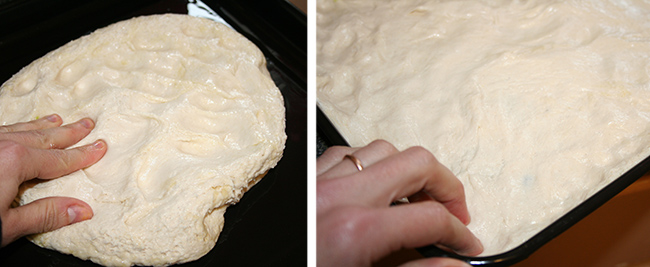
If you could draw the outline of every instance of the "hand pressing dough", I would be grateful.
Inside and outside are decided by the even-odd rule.
[[[416,145],[424,146],[457,175],[464,185],[472,221],[468,227],[484,243],[484,256],[505,252],[521,244],[650,154],[650,5],[641,1],[471,1],[319,0],[317,19],[317,90],[318,105],[352,146],[361,146],[379,138],[386,139],[401,149]]]
[[[212,249],[224,224],[223,214],[228,206],[236,203],[281,158],[286,138],[283,98],[268,74],[264,57],[257,47],[238,33],[223,25],[209,20],[182,15],[156,15],[136,18],[114,24],[71,42],[33,62],[3,84],[0,90],[0,123],[4,125],[29,120],[56,112],[68,123],[88,116],[96,121],[96,127],[79,145],[102,139],[108,142],[108,150],[104,158],[92,166],[55,180],[29,184],[23,187],[18,198],[21,205],[49,196],[68,196],[83,200],[92,207],[95,215],[92,219],[51,232],[32,236],[31,240],[38,245],[111,266],[148,265],[169,265],[198,259]]]

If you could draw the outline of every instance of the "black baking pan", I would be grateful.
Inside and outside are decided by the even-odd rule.
[[[226,209],[224,228],[214,248],[206,255],[196,261],[187,263],[181,266],[307,266],[307,165],[306,66],[306,15],[284,0],[203,0],[206,4],[234,28],[256,44],[266,56],[269,72],[282,93],[285,101],[287,142],[283,157],[277,166],[243,196],[240,202]],[[163,13],[187,13],[188,0],[140,1],[114,0],[0,0],[0,82],[5,81],[32,61],[70,41],[115,22],[136,16]],[[99,266],[92,262],[83,260],[51,250],[41,248],[22,238],[0,250],[0,266]]]
[[[479,257],[470,257],[458,255],[439,248],[434,245],[423,247],[417,249],[420,253],[426,257],[449,257],[459,259],[475,266],[510,266],[525,259],[545,244],[587,216],[634,182],[645,174],[650,170],[650,157],[648,157],[589,198],[577,206],[519,246],[506,252],[491,256]],[[324,148],[336,145],[349,146],[344,137],[340,134],[327,117],[318,107],[317,109],[317,138],[318,146]]]

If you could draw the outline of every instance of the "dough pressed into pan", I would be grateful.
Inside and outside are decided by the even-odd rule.
[[[68,196],[84,200],[94,209],[93,219],[30,237],[31,241],[41,246],[110,266],[149,265],[169,265],[194,260],[204,255],[213,248],[224,224],[224,213],[229,205],[234,204],[281,159],[285,142],[285,110],[282,96],[269,75],[264,56],[254,44],[230,28],[210,20],[183,15],[168,14],[139,17],[116,23],[73,41],[31,63],[3,84],[0,90],[0,124],[13,124],[57,112],[67,124],[87,116],[95,120],[96,127],[78,146],[103,138],[108,144],[108,150],[104,157],[95,165],[55,180],[28,183],[22,187],[18,200],[20,205],[49,196]]]

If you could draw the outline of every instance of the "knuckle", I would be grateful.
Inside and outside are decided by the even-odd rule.
[[[464,198],[464,195],[465,189],[463,184],[460,180],[456,179],[451,179],[450,182],[451,186],[449,187],[451,188],[450,193],[459,194],[463,196]]]
[[[61,215],[56,208],[54,203],[51,201],[47,201],[43,206],[41,225],[40,225],[39,229],[41,233],[51,231],[56,229],[60,227]]]
[[[28,148],[21,144],[13,141],[0,141],[0,154],[2,154],[4,158],[9,160],[16,161],[13,163],[19,163],[23,161],[27,157],[28,153]]]
[[[453,227],[452,216],[444,205],[438,202],[432,201],[426,201],[421,203],[425,206],[425,213],[428,218],[433,222],[432,225],[435,225],[440,229],[444,231]]]
[[[426,164],[437,164],[438,162],[434,155],[429,151],[423,147],[419,146],[417,146],[409,148],[409,152],[416,158],[420,159],[421,160]]]
[[[70,153],[62,153],[59,155],[54,157],[58,162],[59,169],[68,171],[69,170],[72,168],[72,160],[69,154]]]
[[[75,171],[74,166],[74,162],[71,161],[70,150],[53,150],[46,153],[42,154],[42,161],[46,168],[38,168],[36,176],[43,179],[47,179],[56,178],[62,176]]]
[[[446,173],[446,167],[441,164],[431,152],[424,148],[419,146],[415,146],[417,147],[412,147],[406,150],[405,153],[410,161],[415,165],[419,166],[421,171],[425,172],[430,173],[432,177],[439,177],[445,173]]]
[[[32,139],[41,144],[42,146],[43,147],[54,148],[54,141],[52,135],[43,130],[33,130],[35,131],[31,131],[32,137]]]
[[[318,233],[318,246],[329,248],[327,253],[331,256],[336,255],[335,260],[338,266],[346,266],[369,265],[369,263],[362,264],[358,261],[365,261],[364,258],[367,258],[367,248],[358,244],[368,244],[367,237],[372,231],[371,226],[372,221],[369,215],[370,212],[361,207],[351,206],[339,207],[332,210],[325,216],[321,216],[317,223]]]
[[[399,151],[397,149],[394,145],[387,141],[382,139],[378,139],[376,140],[375,140],[368,145],[369,147],[373,147],[379,150],[386,152],[387,154],[391,154]]]
[[[349,208],[342,208],[331,214],[332,223],[330,226],[332,236],[337,245],[344,249],[354,246],[365,239],[373,223],[373,216],[368,212],[360,208],[351,207]]]

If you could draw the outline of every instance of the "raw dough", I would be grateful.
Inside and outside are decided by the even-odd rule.
[[[226,26],[209,20],[182,15],[153,15],[120,22],[73,41],[35,61],[8,80],[0,89],[0,123],[7,124],[29,120],[56,112],[68,123],[86,117],[94,119],[97,127],[79,145],[102,139],[108,142],[108,150],[104,158],[94,165],[61,178],[23,187],[24,192],[19,196],[20,204],[53,195],[76,197],[90,204],[95,214],[92,219],[51,232],[30,237],[34,243],[101,264],[113,266],[146,265],[167,265],[195,260],[212,249],[223,226],[223,213],[281,159],[286,138],[283,97],[269,76],[263,55],[250,41]]]
[[[386,139],[401,149],[416,145],[423,145],[455,173],[465,186],[472,221],[469,227],[485,245],[484,256],[504,252],[522,243],[650,154],[650,3],[640,1],[464,1],[318,0],[317,5],[317,93],[318,105],[352,146],[362,146],[378,138]]]

